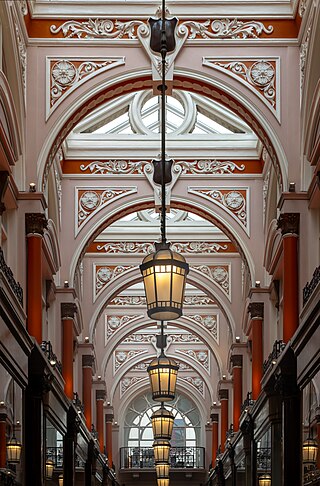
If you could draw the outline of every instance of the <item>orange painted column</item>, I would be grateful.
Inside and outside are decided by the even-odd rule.
[[[298,281],[298,249],[299,227],[299,213],[285,213],[279,216],[278,227],[281,228],[283,239],[283,318],[283,340],[286,344],[291,339],[299,325],[299,304]]]
[[[102,390],[96,390],[96,430],[97,430],[100,449],[100,452],[104,453],[104,433],[103,412],[103,405],[105,398],[106,394],[104,389],[100,389]]]
[[[42,341],[42,240],[44,228],[48,225],[44,215],[40,213],[26,213],[27,256],[27,329],[30,335],[34,337],[40,345]]]
[[[91,355],[82,355],[82,363],[83,381],[82,385],[83,387],[82,394],[83,398],[84,414],[87,427],[89,431],[91,431],[92,421],[92,368],[94,357]]]
[[[239,421],[241,413],[241,408],[243,399],[242,382],[242,369],[243,359],[242,355],[232,355],[231,359],[233,366],[233,423],[235,433],[239,430]]]
[[[214,468],[216,463],[217,451],[219,446],[218,437],[218,430],[219,416],[216,412],[216,414],[211,414],[212,424],[212,468]]]
[[[229,391],[226,389],[220,389],[219,393],[219,397],[221,404],[221,422],[220,426],[221,448],[221,452],[224,452],[225,448],[226,437],[228,429],[228,424],[229,420],[228,415],[228,407]]]
[[[111,469],[113,464],[112,445],[112,432],[113,416],[114,418],[113,413],[108,413],[105,415],[106,429],[106,453],[108,460],[108,464]]]
[[[0,469],[2,469],[6,468],[6,443],[7,439],[6,434],[6,418],[7,420],[6,414],[2,413],[0,413]]]
[[[251,315],[251,323],[252,345],[252,399],[256,401],[261,391],[261,383],[263,368],[263,327],[264,307],[264,303],[255,302],[250,304],[249,305],[249,311]]]
[[[73,339],[74,319],[74,315],[76,311],[76,305],[73,303],[62,303],[61,306],[62,328],[62,365],[63,377],[65,382],[64,389],[67,397],[71,400],[73,399],[74,388],[73,377]]]
[[[317,469],[320,470],[320,414],[316,416],[317,422],[317,436],[318,446],[317,463]]]

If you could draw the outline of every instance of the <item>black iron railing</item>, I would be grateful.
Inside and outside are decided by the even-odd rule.
[[[312,277],[311,281],[306,284],[303,290],[303,305],[305,305],[311,296],[320,281],[320,266],[318,266],[315,270]]]
[[[23,290],[19,283],[14,279],[13,273],[9,266],[6,263],[4,257],[3,251],[0,247],[0,271],[5,275],[6,279],[12,290],[16,296],[22,307],[23,305]]]
[[[60,361],[57,358],[53,351],[52,345],[50,341],[42,341],[41,346],[41,348],[44,353],[47,357],[48,360],[51,365],[57,369],[60,373],[62,376],[62,365]]]
[[[63,447],[47,447],[46,452],[46,459],[49,460],[53,461],[54,467],[58,468],[62,468],[63,466]]]
[[[170,468],[194,468],[205,469],[205,449],[202,447],[172,447],[170,451]],[[122,469],[141,468],[154,468],[155,466],[153,448],[143,447],[142,448],[136,447],[125,447],[120,449],[120,466]]]
[[[252,392],[248,392],[246,397],[244,401],[241,406],[241,413],[245,411],[247,409],[253,406],[255,402],[252,398]]]
[[[275,364],[276,361],[281,354],[284,349],[286,345],[282,340],[279,340],[274,342],[273,348],[267,359],[264,361],[263,366],[263,374],[265,374],[270,367]]]
[[[73,395],[73,403],[79,411],[84,412],[84,406],[81,401],[77,392],[74,392]]]

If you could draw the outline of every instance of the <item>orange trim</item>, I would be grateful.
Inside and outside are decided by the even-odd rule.
[[[273,26],[273,31],[269,34],[262,32],[259,36],[259,38],[265,38],[269,39],[280,38],[287,38],[289,39],[298,37],[299,30],[301,23],[301,19],[299,15],[294,19],[260,19],[266,27]],[[53,38],[57,39],[61,38],[65,38],[61,30],[56,34],[51,34],[50,27],[53,25],[57,27],[61,26],[67,21],[72,19],[59,19],[55,18],[49,19],[32,19],[29,14],[25,16],[25,22],[29,38]],[[88,21],[88,18],[83,18],[75,20],[78,22],[83,22]],[[208,16],[201,19],[197,19],[198,22],[204,22],[208,20]],[[107,17],[115,23],[117,20],[116,16],[115,18]],[[240,20],[244,22],[254,20],[251,18]],[[182,19],[181,22],[190,21],[195,19]],[[121,22],[126,22],[133,19],[121,19]],[[76,41],[79,39],[75,36],[70,38]],[[127,33],[121,38],[129,38]],[[196,38],[202,39],[204,38],[197,34]],[[141,20],[147,23],[147,21],[143,19],[135,19],[137,20]],[[210,20],[214,20],[212,17]]]
[[[233,420],[234,430],[236,433],[239,429],[239,421],[241,413],[242,397],[242,367],[234,367],[233,370]]]
[[[62,364],[63,368],[63,377],[65,381],[64,391],[69,399],[72,400],[73,398],[73,319],[69,318],[67,319],[62,319],[63,335]]]
[[[90,367],[83,367],[83,398],[84,414],[87,427],[89,431],[91,430],[92,420],[92,400],[91,396],[92,386],[92,368]]]
[[[112,467],[113,462],[112,447],[112,422],[108,421],[106,421],[106,453],[108,460],[108,464],[111,469]]]
[[[27,329],[30,335],[34,337],[40,345],[42,342],[42,235],[28,235],[27,240],[27,287],[28,291],[27,296]]]
[[[80,166],[88,166],[90,163],[95,161],[97,159],[87,160],[67,160],[61,160],[61,166],[63,174],[82,174],[85,176],[92,174],[90,169],[85,170],[81,170]],[[263,164],[264,164],[262,160],[232,160],[238,167],[244,166],[244,170],[235,169],[230,176],[238,174],[261,174],[263,170]],[[152,160],[146,160],[146,163],[150,163]],[[176,162],[180,162],[180,159],[177,159]],[[124,174],[124,176],[129,176],[128,174]],[[99,159],[99,160],[103,162],[103,159]],[[193,163],[193,160],[189,161]],[[200,158],[196,160],[201,160]]]
[[[262,369],[263,363],[263,354],[262,331],[262,319],[252,319],[252,399],[257,400],[261,390]]]

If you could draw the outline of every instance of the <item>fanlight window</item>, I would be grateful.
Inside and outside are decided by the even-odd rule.
[[[151,394],[141,396],[133,401],[128,409],[125,421],[124,432],[126,447],[152,447],[153,441],[153,435],[151,423],[151,415],[159,408],[159,404],[155,404],[151,398]],[[174,401],[166,404],[166,408],[171,411],[175,417],[172,437],[171,442],[171,447],[188,447],[199,446],[201,428],[199,411],[189,399],[183,396],[178,394]]]

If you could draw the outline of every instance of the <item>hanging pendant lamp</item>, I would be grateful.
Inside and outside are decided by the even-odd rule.
[[[15,385],[14,387],[15,382],[13,380],[12,402],[13,417],[12,426],[12,436],[6,444],[7,457],[7,461],[10,463],[14,464],[18,464],[20,461],[22,446],[21,442],[16,438],[15,433]]]
[[[167,410],[162,403],[160,408],[152,414],[151,419],[154,438],[155,440],[160,439],[166,440],[170,440],[172,433],[174,421],[174,417],[172,411]]]
[[[169,486],[170,481],[169,478],[164,478],[166,479],[157,479],[157,486]]]
[[[150,22],[151,36],[150,43],[152,50],[161,54],[162,62],[162,83],[158,88],[161,92],[161,175],[154,173],[154,183],[161,183],[161,243],[155,243],[156,252],[146,256],[140,266],[143,279],[147,303],[147,312],[149,317],[156,320],[171,320],[179,318],[182,314],[182,310],[186,278],[190,267],[183,256],[171,250],[166,238],[166,193],[165,186],[171,179],[171,170],[172,160],[166,160],[166,147],[165,143],[166,127],[166,53],[175,49],[175,43],[174,30],[178,19],[165,19],[165,0],[162,1],[162,19],[154,19]],[[159,165],[159,161],[153,161],[155,167]],[[168,177],[168,167],[170,172]]]
[[[156,464],[161,463],[169,463],[170,451],[170,444],[169,440],[158,439],[154,441],[153,446],[154,455],[155,461]]]
[[[271,486],[271,476],[268,474],[264,474],[260,476],[259,477],[259,486]]]
[[[177,375],[179,367],[174,359],[166,357],[164,353],[165,340],[166,336],[164,336],[164,324],[161,320],[161,334],[157,336],[158,340],[161,344],[161,351],[160,356],[154,359],[147,368],[148,373],[152,390],[152,400],[164,402],[173,400],[175,398],[175,394]]]
[[[54,462],[52,460],[48,459],[47,458],[45,465],[45,475],[47,480],[51,480],[53,478],[54,466]]]
[[[160,464],[156,464],[156,474],[158,479],[168,479],[169,477],[169,472],[170,468],[168,463],[158,463]]]

